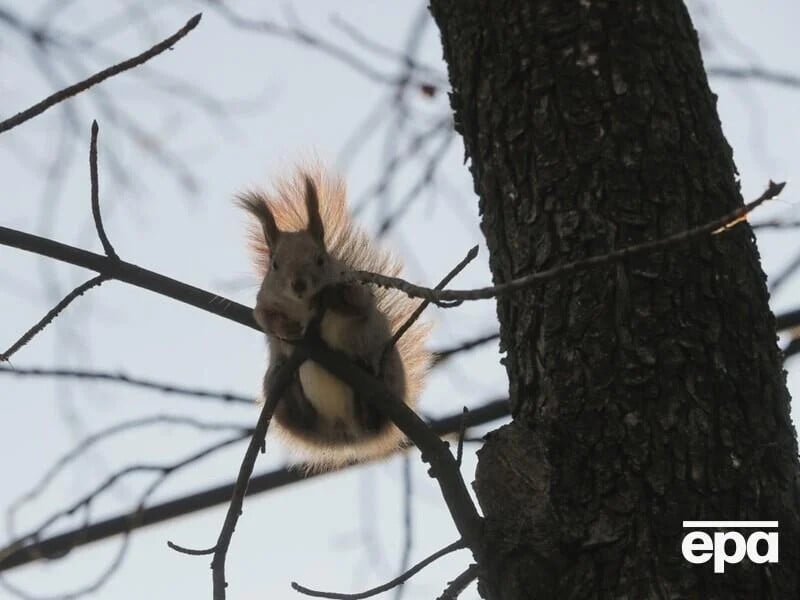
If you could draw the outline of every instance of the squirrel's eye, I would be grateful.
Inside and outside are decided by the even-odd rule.
[[[274,270],[278,270],[278,263],[275,261],[272,262],[272,267]]]
[[[324,257],[321,255],[319,255],[316,260],[316,265],[319,267],[323,266],[324,262]]]

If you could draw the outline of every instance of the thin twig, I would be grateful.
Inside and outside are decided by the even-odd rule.
[[[790,281],[800,268],[800,251],[795,250],[795,253],[791,260],[774,276],[770,276],[767,281],[769,293],[773,295],[785,284]]]
[[[76,548],[117,535],[230,502],[237,483],[232,482],[147,507],[138,512],[119,515],[92,524],[86,527],[79,527],[18,549],[6,547],[0,550],[0,572],[30,563],[42,557],[63,556]],[[247,491],[248,496],[275,490],[307,479],[326,475],[332,472],[308,473],[292,468],[279,468],[251,478]],[[509,412],[508,399],[492,400],[470,411],[467,419],[469,427],[479,426],[507,416]],[[430,426],[439,436],[457,433],[464,415],[460,412],[429,422]],[[353,468],[353,464],[340,469]]]
[[[50,324],[57,315],[73,301],[90,289],[100,285],[109,279],[109,276],[101,274],[85,282],[77,287],[68,294],[36,324],[32,327],[4,352],[0,356],[0,362],[7,362],[16,352],[27,344],[34,337]]]
[[[86,380],[93,380],[124,384],[165,393],[199,398],[220,400],[224,402],[251,405],[255,402],[255,398],[227,391],[216,391],[151,380],[120,372],[60,368],[22,367],[17,366],[13,368],[0,365],[0,375],[9,375],[17,377],[41,377],[70,378]],[[441,365],[444,361],[457,354],[465,352],[499,338],[499,333],[492,333],[473,338],[460,343],[433,351],[433,367]]]
[[[457,576],[454,580],[450,581],[447,587],[437,599],[438,600],[456,600],[461,593],[465,590],[468,585],[478,577],[478,568],[476,564],[472,564],[463,572]]]
[[[725,216],[697,227],[662,238],[558,266],[550,269],[530,274],[498,285],[468,290],[437,290],[417,285],[399,278],[363,271],[357,271],[345,274],[345,281],[356,281],[375,284],[381,287],[399,289],[411,297],[423,298],[441,306],[446,306],[446,303],[487,299],[514,292],[583,270],[623,260],[630,257],[653,253],[707,234],[721,234],[743,219],[746,215],[765,201],[779,195],[786,183],[777,183],[770,181],[769,186],[759,198],[731,212]]]
[[[106,256],[113,259],[119,259],[105,232],[102,220],[99,203],[98,161],[97,148],[97,138],[99,130],[96,120],[92,122],[90,148],[90,170],[91,192],[91,204],[94,222],[96,227],[97,233],[105,252]]]
[[[795,328],[800,325],[800,308],[776,315],[775,319],[776,329],[779,332]]]
[[[499,331],[494,333],[486,334],[467,340],[453,346],[442,348],[433,352],[433,367],[438,366],[453,356],[460,353],[471,350],[475,348],[496,340],[500,337]]]
[[[401,217],[413,206],[415,201],[420,198],[423,190],[430,187],[437,173],[437,170],[447,155],[447,150],[457,137],[450,121],[445,129],[440,142],[426,162],[425,168],[415,182],[400,200],[394,210],[383,218],[378,228],[379,235],[384,235],[399,222]]]
[[[428,300],[423,300],[414,311],[398,329],[383,349],[381,360],[379,364],[383,365],[390,351],[397,343],[400,339],[418,319],[431,302]],[[477,257],[478,251],[478,245],[471,248],[466,255],[439,283],[434,289],[441,290],[473,260]]]
[[[383,73],[360,58],[358,54],[323,38],[313,35],[299,24],[284,26],[272,21],[247,18],[236,12],[227,4],[221,0],[206,0],[206,4],[212,9],[217,11],[229,24],[244,31],[248,31],[280,37],[301,43],[343,63],[358,73],[376,82],[394,86],[401,85],[403,81]]]
[[[755,223],[751,222],[751,226],[754,230],[775,229],[796,229],[800,228],[800,221],[795,220],[791,221],[764,221]]]
[[[457,450],[456,461],[459,467],[460,467],[462,463],[464,439],[466,431],[467,418],[469,411],[467,407],[463,407],[462,419],[459,432]]]
[[[12,368],[0,365],[0,375],[11,375],[17,377],[42,377],[71,378],[85,380],[93,380],[120,383],[166,393],[199,398],[216,399],[229,403],[245,404],[251,406],[255,403],[255,398],[224,391],[216,391],[189,387],[176,384],[155,381],[121,373],[75,369],[30,367],[32,368],[16,367]]]
[[[111,77],[142,64],[173,46],[177,42],[184,37],[197,26],[201,18],[201,14],[197,14],[188,21],[179,31],[140,54],[101,71],[78,83],[67,87],[55,93],[27,109],[5,120],[0,123],[0,133],[9,130],[42,113],[54,105],[91,87]]]
[[[139,522],[142,517],[144,503],[166,478],[185,467],[246,438],[249,432],[237,434],[233,437],[227,438],[206,447],[172,464],[142,464],[130,465],[114,473],[88,493],[71,505],[53,514],[45,520],[32,532],[14,541],[4,548],[0,549],[0,565],[6,569],[9,562],[13,565],[15,557],[22,560],[19,564],[42,558],[48,558],[53,555],[43,553],[46,545],[37,542],[43,531],[64,517],[75,514],[79,510],[87,507],[102,493],[129,474],[148,472],[158,473],[158,477],[148,487],[144,493],[136,510],[126,516],[126,522],[122,532],[126,533],[140,526]],[[57,557],[63,556],[63,549],[56,546]]]
[[[800,339],[794,337],[785,347],[782,352],[784,361],[789,358],[796,355],[796,354],[800,353]]]
[[[405,535],[399,572],[402,573],[408,570],[410,561],[414,538],[412,506],[413,502],[413,485],[411,465],[411,458],[409,453],[404,453],[402,464],[403,470],[403,522]],[[405,589],[402,581],[396,588],[395,593],[395,600],[401,600]]]
[[[794,88],[800,87],[800,76],[793,74],[768,70],[757,66],[743,67],[711,66],[706,68],[707,75],[714,77],[723,77],[733,79],[748,79],[766,82]]]
[[[368,37],[354,25],[345,20],[340,15],[333,15],[330,20],[332,25],[342,31],[355,42],[364,48],[376,54],[392,59],[405,65],[406,69],[426,74],[425,76],[436,80],[436,87],[443,87],[447,86],[447,80],[443,73],[429,65],[423,64],[408,52],[403,52],[382,44]]]
[[[350,594],[344,593],[327,592],[311,589],[303,586],[295,582],[291,583],[292,588],[297,591],[308,596],[340,600],[359,600],[377,595],[405,582],[418,572],[445,555],[466,547],[466,545],[461,539],[439,550],[418,563],[401,575],[394,579],[386,583],[379,586],[363,592]]]
[[[153,425],[188,426],[200,431],[212,431],[237,430],[244,434],[250,434],[251,428],[239,423],[205,422],[192,417],[177,415],[162,414],[127,420],[96,432],[86,437],[78,444],[54,462],[36,484],[10,504],[6,512],[6,518],[7,528],[12,537],[16,537],[14,522],[16,513],[23,504],[31,501],[41,495],[59,472],[81,455],[97,444],[113,436],[136,429],[139,430]]]
[[[210,548],[204,549],[193,549],[181,546],[170,541],[167,541],[167,546],[171,549],[183,554],[195,556],[209,555],[213,554],[216,550],[216,545]]]
[[[401,169],[409,164],[412,159],[423,151],[429,142],[436,139],[438,135],[442,134],[447,137],[452,137],[453,123],[451,115],[437,120],[432,126],[421,131],[410,137],[408,144],[402,151],[397,151],[386,163],[376,183],[369,187],[353,204],[353,214],[357,215],[377,196],[384,194],[401,171]],[[406,193],[404,200],[410,202],[414,197]],[[393,136],[393,143],[397,143]],[[385,110],[384,104],[380,107]]]
[[[306,358],[304,351],[298,346],[279,369],[266,392],[266,398],[257,423],[241,465],[234,490],[223,525],[214,548],[213,560],[211,564],[214,600],[224,600],[226,595],[225,564],[228,549],[238,520],[241,515],[243,503],[258,454],[265,438],[275,407],[298,367]]]

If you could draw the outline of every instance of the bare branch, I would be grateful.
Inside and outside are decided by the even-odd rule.
[[[96,120],[92,124],[91,130],[90,153],[91,204],[94,221],[98,236],[104,249],[106,256],[113,259],[119,259],[105,232],[102,220],[99,203],[99,193],[98,170],[97,138],[99,130]]]
[[[773,276],[769,276],[767,282],[770,294],[774,294],[783,286],[790,281],[800,268],[800,251],[795,250],[794,255],[787,265],[783,267],[780,271]]]
[[[182,469],[223,448],[247,438],[248,432],[212,444],[172,464],[162,465],[146,464],[129,466],[113,474],[89,493],[65,509],[57,512],[41,523],[39,527],[23,537],[19,538],[0,550],[0,569],[5,569],[37,559],[59,557],[71,549],[71,545],[37,542],[43,531],[61,518],[73,514],[77,511],[88,506],[103,492],[112,486],[115,482],[131,473],[144,472],[156,472],[159,476],[144,490],[136,510],[122,518],[124,522],[121,532],[127,535],[130,531],[139,527],[145,511],[143,507],[147,500],[169,476]],[[112,565],[98,580],[86,588],[82,593],[95,590],[105,582],[121,561],[125,546],[124,544]],[[85,532],[88,528],[83,527],[81,531]],[[48,553],[51,549],[55,554]],[[78,539],[83,534],[79,532]]]
[[[121,260],[114,260],[105,256],[63,244],[52,240],[0,226],[0,244],[35,253],[102,273],[108,277],[134,285],[186,303],[260,331],[254,319],[250,308],[222,297]]]
[[[408,570],[410,561],[414,537],[413,532],[413,517],[412,513],[413,495],[411,460],[409,453],[405,453],[402,460],[403,472],[403,518],[404,538],[403,549],[399,572],[402,573]],[[395,592],[395,600],[401,600],[405,588],[402,581],[397,586]]]
[[[467,406],[463,407],[462,420],[459,432],[458,439],[456,461],[459,467],[460,467],[462,463],[463,453],[463,448],[466,430],[467,416],[469,413]]]
[[[204,422],[192,417],[165,414],[128,420],[98,431],[86,437],[77,445],[57,460],[53,464],[30,490],[11,503],[6,512],[7,527],[12,536],[16,537],[14,525],[14,516],[23,503],[31,501],[43,493],[55,476],[69,464],[92,447],[104,440],[121,433],[136,429],[140,429],[154,425],[182,425],[205,431],[217,431],[238,430],[244,435],[248,435],[253,429],[243,424],[236,423]]]
[[[379,227],[379,234],[384,236],[412,206],[415,200],[419,199],[424,188],[430,186],[434,179],[438,168],[446,156],[446,151],[456,138],[455,131],[449,128],[444,131],[439,144],[434,150],[433,155],[429,157],[424,168],[414,184],[399,202],[397,208],[383,219]]]
[[[58,368],[30,367],[21,367],[17,366],[13,368],[0,365],[0,376],[7,375],[18,377],[40,377],[71,378],[85,380],[95,380],[129,385],[171,394],[207,399],[213,399],[231,403],[242,404],[250,406],[255,402],[255,398],[228,391],[217,391],[191,387],[165,382],[160,382],[120,372]],[[432,367],[438,366],[454,355],[471,350],[499,338],[499,333],[494,333],[482,335],[455,345],[442,348],[432,352],[434,359]]]
[[[0,133],[9,130],[42,113],[54,105],[91,87],[111,77],[142,64],[173,46],[177,42],[184,37],[197,26],[201,18],[201,13],[193,17],[176,33],[142,53],[97,73],[78,83],[67,87],[46,98],[40,102],[0,123]]]
[[[393,180],[412,159],[424,150],[427,145],[441,136],[445,139],[454,137],[452,116],[448,115],[436,120],[433,125],[417,133],[409,139],[407,146],[400,151],[395,153],[386,163],[376,183],[369,188],[358,198],[353,202],[353,214],[358,215],[374,197],[383,194],[390,185]],[[385,102],[381,102],[378,106],[381,110],[385,110]],[[414,193],[419,192],[419,184],[416,184]],[[396,136],[392,136],[392,139],[396,145]],[[423,181],[430,181],[428,177],[423,177]],[[411,196],[406,194],[406,200],[410,200]],[[373,125],[370,130],[376,130]],[[369,125],[368,120],[364,125]],[[377,111],[380,116],[381,111]],[[444,155],[440,151],[439,155]]]
[[[430,305],[430,301],[424,299],[415,310],[401,326],[397,330],[384,348],[381,359],[379,364],[384,365],[389,352],[396,344],[399,340],[418,319],[424,311]],[[439,283],[435,289],[440,291],[473,260],[477,257],[478,251],[477,245],[470,249],[464,259],[453,268]]]
[[[800,339],[794,337],[787,345],[783,350],[783,356],[784,360],[785,360],[799,353],[800,353]]]
[[[193,549],[184,547],[174,543],[170,541],[167,541],[167,546],[171,549],[183,554],[195,556],[209,555],[213,554],[216,550],[216,545],[210,548],[204,549]]]
[[[721,77],[731,79],[747,79],[759,81],[795,88],[800,87],[800,76],[770,70],[755,66],[744,67],[711,66],[706,68],[707,75],[714,77]]]
[[[305,353],[299,346],[280,367],[266,392],[266,399],[240,468],[235,487],[222,528],[214,548],[213,559],[211,564],[214,600],[222,600],[226,597],[225,562],[228,549],[238,520],[241,515],[243,503],[258,454],[262,446],[276,405],[297,369],[306,358]]]
[[[438,600],[456,600],[461,593],[465,590],[468,585],[478,577],[478,568],[476,564],[472,564],[463,572],[450,582],[447,587],[437,599]]]
[[[344,593],[327,592],[315,590],[305,587],[295,582],[291,583],[293,589],[301,593],[309,596],[339,600],[359,600],[377,595],[403,583],[430,564],[442,557],[467,546],[461,539],[443,548],[416,564],[410,569],[398,577],[382,585],[360,593],[354,593],[350,594]]]
[[[104,381],[127,384],[136,387],[154,390],[169,394],[173,394],[199,398],[216,399],[230,403],[245,404],[251,406],[255,403],[255,398],[224,391],[215,391],[197,388],[193,388],[170,383],[164,383],[125,374],[100,371],[34,367],[28,368],[15,367],[13,368],[0,365],[0,375],[9,375],[17,377],[44,377],[67,378]]]
[[[19,549],[9,548],[0,549],[0,572],[32,562],[43,557],[63,556],[75,548],[97,541],[225,503],[229,503],[237,483],[233,482],[148,507],[134,513],[120,515],[48,538]],[[326,475],[334,472],[306,473],[298,469],[282,468],[252,477],[246,492],[248,496],[268,492],[308,479]],[[479,426],[507,416],[509,412],[508,399],[497,399],[469,411],[466,421],[468,427]],[[462,412],[429,422],[430,427],[439,435],[446,435],[458,432],[464,417]],[[356,465],[341,467],[348,470]]]
[[[446,443],[409,407],[390,392],[382,381],[365,372],[341,354],[326,347],[322,341],[315,339],[311,344],[306,339],[298,344],[298,348],[303,348],[309,358],[371,401],[385,415],[420,449],[423,461],[430,464],[429,474],[436,479],[443,497],[459,533],[478,561],[483,555],[482,520],[470,496],[455,460]]]
[[[376,82],[396,86],[405,84],[402,78],[393,77],[382,72],[365,62],[356,54],[326,39],[313,35],[299,24],[287,26],[281,25],[273,21],[244,17],[222,0],[206,0],[206,4],[212,9],[216,11],[233,26],[242,30],[270,35],[296,41],[316,50],[320,51],[350,67],[356,72]]]
[[[796,309],[777,315],[775,319],[776,323],[776,330],[780,332],[798,327],[800,324],[800,309]]]
[[[448,83],[446,77],[443,73],[431,66],[423,64],[409,52],[403,52],[380,43],[368,37],[354,25],[335,14],[331,19],[331,24],[350,37],[354,42],[376,54],[395,60],[405,65],[408,70],[415,71],[422,73],[436,81],[435,85],[439,87],[446,87]]]
[[[376,284],[381,287],[399,289],[411,297],[423,298],[441,306],[445,303],[486,299],[515,292],[550,280],[569,275],[575,272],[623,260],[629,257],[643,255],[663,250],[708,234],[721,234],[745,219],[746,215],[767,200],[776,197],[786,185],[770,181],[769,185],[759,198],[731,212],[725,216],[700,226],[659,239],[569,263],[546,270],[534,273],[494,286],[468,290],[437,290],[413,284],[402,279],[364,271],[358,271],[345,274],[345,280]]]
[[[792,221],[764,221],[755,223],[751,222],[751,227],[755,230],[759,230],[776,229],[780,230],[785,229],[795,229],[800,228],[800,221],[794,220]]]
[[[493,332],[495,333],[485,334],[472,339],[467,340],[456,345],[440,349],[433,352],[433,367],[438,366],[453,356],[499,339],[499,332]]]
[[[90,289],[100,285],[109,279],[109,276],[101,274],[85,282],[77,287],[68,294],[36,324],[25,333],[0,356],[0,362],[7,362],[16,352],[27,344],[34,337],[49,325],[61,311],[65,309],[70,303]]]

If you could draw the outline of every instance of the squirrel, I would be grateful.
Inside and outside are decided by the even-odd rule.
[[[357,282],[343,283],[340,275],[348,271],[364,270],[399,276],[402,264],[353,223],[347,209],[344,180],[318,168],[297,169],[292,176],[278,180],[272,193],[251,190],[237,195],[237,202],[255,221],[250,235],[251,249],[259,275],[263,277],[254,308],[255,320],[266,334],[270,357],[263,387],[265,395],[278,368],[292,352],[292,340],[300,339],[311,322],[318,320],[320,339],[384,382],[394,396],[413,408],[432,360],[425,344],[431,327],[416,322],[390,347],[393,334],[417,308],[417,302],[399,291],[368,287]],[[366,399],[357,396],[352,388],[309,359],[301,364],[276,406],[273,419],[279,434],[310,470],[323,470],[384,456],[399,448],[405,438],[396,426]]]

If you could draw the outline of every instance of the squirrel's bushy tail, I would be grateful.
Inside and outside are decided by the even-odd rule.
[[[290,176],[276,179],[272,193],[257,194],[268,206],[280,231],[299,231],[307,228],[308,218],[305,203],[306,177],[310,177],[316,186],[327,252],[350,269],[376,272],[391,276],[400,276],[403,264],[389,252],[381,248],[359,227],[353,222],[348,212],[346,189],[343,179],[318,165],[298,167]],[[310,468],[325,468],[385,455],[397,448],[404,438],[401,432],[393,425],[378,438],[368,439],[341,446],[327,446],[314,444],[313,440],[297,440],[290,435],[285,436],[290,443],[295,443],[305,459],[311,461]],[[405,381],[404,403],[414,407],[431,363],[431,355],[426,346],[431,326],[424,323],[414,323],[395,344],[402,364]],[[372,288],[378,310],[385,315],[393,334],[409,317],[421,302],[394,289]],[[260,227],[254,226],[250,233],[251,248],[259,275],[265,276],[270,264],[270,251]]]

